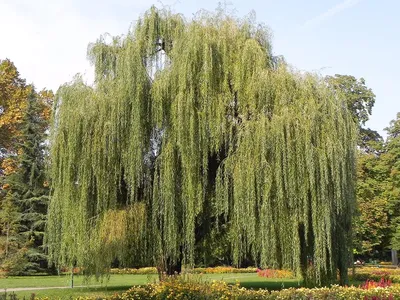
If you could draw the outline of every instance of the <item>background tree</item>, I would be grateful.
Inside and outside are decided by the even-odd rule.
[[[389,127],[386,128],[387,134],[386,151],[382,158],[384,162],[387,166],[389,171],[389,184],[387,190],[388,195],[392,230],[393,234],[391,242],[394,249],[400,250],[400,113],[397,113],[396,119],[391,121]]]
[[[359,134],[358,145],[362,148],[368,148],[371,144],[372,141],[379,141],[382,139],[379,134],[379,133],[371,129],[364,127],[372,112],[372,109],[375,103],[375,95],[372,90],[366,86],[365,78],[356,79],[354,76],[337,74],[333,76],[326,76],[326,80],[330,87],[334,89],[337,92],[341,93],[346,100],[347,105],[353,116],[354,122],[359,125]]]
[[[20,137],[22,141],[19,146],[17,160],[17,170],[5,177],[5,205],[12,205],[15,219],[11,221],[18,226],[18,230],[14,231],[13,239],[17,242],[14,253],[6,252],[2,264],[8,266],[8,272],[15,274],[26,274],[39,271],[47,267],[47,260],[44,254],[43,243],[43,239],[46,217],[48,201],[48,187],[46,186],[44,161],[45,157],[44,144],[45,139],[44,126],[44,120],[41,116],[41,105],[36,94],[33,90],[28,97],[28,105],[23,117]],[[9,221],[10,215],[6,219],[9,225]]]
[[[389,248],[390,244],[389,204],[387,189],[390,183],[388,166],[381,157],[384,155],[384,145],[383,141],[375,141],[367,146],[368,151],[359,150],[357,166],[357,204],[358,212],[354,219],[354,246],[356,253],[365,257],[372,257],[379,253],[381,257],[383,252]]]
[[[18,146],[21,141],[20,135],[23,121],[24,113],[28,104],[28,96],[32,91],[32,86],[26,84],[25,80],[21,78],[16,66],[8,59],[0,60],[0,177],[10,174],[15,168],[15,159],[17,155]],[[53,103],[54,95],[52,91],[44,89],[38,93],[40,110],[40,118],[44,120],[43,127],[44,131],[48,130],[51,108]]]
[[[89,55],[96,69],[96,83],[94,87],[87,86],[79,79],[59,89],[51,141],[52,194],[49,209],[47,242],[51,259],[59,265],[83,265],[86,272],[94,274],[105,272],[116,257],[122,263],[152,263],[169,272],[178,269],[180,265],[193,266],[196,246],[213,230],[222,229],[228,237],[232,262],[237,265],[250,256],[261,266],[289,268],[320,284],[335,279],[339,268],[342,282],[346,282],[350,240],[352,209],[354,205],[355,150],[356,130],[353,120],[340,95],[336,95],[317,77],[292,71],[283,63],[276,65],[273,60],[268,29],[251,19],[238,20],[221,12],[198,14],[190,23],[167,11],[152,8],[136,24],[135,28],[124,38],[114,38],[110,45],[101,39],[90,47]]]
[[[19,230],[19,224],[21,215],[15,202],[10,193],[6,195],[1,201],[0,220],[0,225],[2,230],[3,236],[1,236],[1,250],[2,268],[7,270],[10,266],[6,263],[7,266],[5,266],[4,261],[8,262],[9,258],[12,258],[14,254],[18,251],[19,245],[19,240],[16,238],[18,234]]]
[[[42,270],[47,264],[43,249],[43,238],[48,199],[48,184],[45,179],[45,166],[44,162],[46,154],[45,147],[46,132],[48,128],[51,104],[53,95],[51,91],[44,90],[37,94],[32,85],[25,85],[25,81],[19,78],[19,74],[15,67],[10,61],[2,61],[1,85],[2,89],[2,124],[1,131],[3,136],[8,137],[3,141],[2,174],[0,181],[0,203],[2,210],[0,214],[0,228],[1,234],[0,241],[0,266],[11,274],[25,274]]]
[[[30,92],[30,88],[20,76],[18,71],[14,64],[10,60],[6,59],[7,60],[0,60],[0,175],[1,177],[8,173],[11,173],[15,167],[16,145],[20,132],[20,127],[22,122],[23,114],[27,104],[27,97]]]
[[[378,253],[382,254],[389,247],[390,243],[389,206],[387,191],[389,180],[389,172],[387,163],[383,161],[382,156],[385,152],[385,144],[382,137],[375,131],[365,127],[365,123],[369,120],[375,100],[375,95],[371,89],[367,87],[364,78],[357,79],[353,76],[336,74],[335,76],[328,76],[325,78],[330,87],[337,92],[341,93],[346,100],[349,110],[352,113],[354,122],[358,125],[359,129],[357,164],[357,199],[356,214],[353,220],[354,234],[354,248],[355,254],[370,257]]]
[[[366,86],[364,78],[357,79],[353,76],[336,74],[335,76],[327,76],[326,79],[329,85],[335,89],[335,90],[344,94],[346,99],[347,104],[349,109],[352,113],[355,122],[361,126],[364,126],[372,112],[373,107],[375,102],[375,95],[371,89]]]

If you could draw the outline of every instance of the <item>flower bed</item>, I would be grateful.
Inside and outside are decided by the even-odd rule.
[[[377,282],[372,280],[367,280],[363,285],[359,286],[364,289],[372,289],[380,287],[382,288],[386,288],[391,286],[392,284],[393,283],[389,280],[387,280],[383,278],[381,280]]]
[[[258,290],[254,290],[243,288],[238,285],[229,285],[225,282],[215,281],[211,283],[205,283],[193,281],[189,281],[179,278],[171,278],[159,283],[138,287],[134,287],[122,294],[111,297],[110,300],[120,300],[163,299],[228,299],[243,299],[292,300],[296,299],[300,300],[313,299],[319,299],[332,300],[337,299],[341,300],[349,299],[378,300],[392,300],[400,298],[400,287],[393,286],[389,287],[366,288],[356,287],[347,287],[333,286],[329,288],[315,288],[311,289],[303,288],[296,289],[292,288],[279,291]]]
[[[360,268],[356,268],[355,272],[355,276],[352,277],[353,280],[357,280],[362,281],[371,280],[378,281],[382,279],[389,280],[394,283],[400,283],[400,269],[384,268],[362,267]],[[351,272],[349,269],[349,274],[351,274]]]
[[[253,267],[245,268],[236,268],[228,266],[219,266],[217,267],[197,268],[192,269],[194,270],[188,270],[188,273],[199,274],[211,274],[230,273],[256,273],[258,269]]]
[[[110,269],[110,273],[113,274],[139,274],[143,275],[148,274],[157,274],[157,270],[156,267],[145,267],[143,268],[114,268]]]
[[[228,266],[220,266],[216,267],[198,268],[183,270],[187,273],[198,274],[210,274],[231,273],[255,273],[259,270],[256,268],[236,268]],[[110,274],[157,274],[157,269],[154,267],[146,267],[144,268],[114,268],[110,270]]]
[[[295,274],[292,271],[288,270],[269,269],[260,270],[262,269],[257,269],[257,273],[259,277],[272,278],[295,278]]]

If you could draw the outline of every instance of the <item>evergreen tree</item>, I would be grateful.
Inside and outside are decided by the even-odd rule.
[[[45,129],[47,125],[45,120],[41,114],[42,110],[42,106],[38,96],[32,86],[32,91],[28,97],[28,101],[26,109],[23,115],[20,140],[18,147],[17,166],[16,171],[8,175],[5,179],[6,190],[5,200],[3,200],[3,207],[11,211],[13,215],[4,215],[1,219],[2,223],[7,223],[5,228],[7,231],[11,223],[17,227],[13,232],[12,239],[15,241],[14,254],[9,249],[4,256],[4,260],[3,264],[8,265],[10,273],[19,274],[26,274],[39,271],[47,267],[47,259],[43,247],[43,240],[48,202],[48,187],[46,186],[45,171]]]
[[[11,262],[13,258],[14,253],[18,252],[20,241],[18,238],[19,226],[21,215],[15,202],[11,194],[6,192],[7,191],[2,191],[2,199],[0,209],[0,227],[3,234],[0,237],[1,242],[0,243],[1,251],[0,255],[1,263],[1,268],[7,270],[13,266]]]

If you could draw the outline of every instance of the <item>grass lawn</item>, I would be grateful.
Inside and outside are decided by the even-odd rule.
[[[71,300],[80,297],[88,297],[101,298],[112,295],[115,293],[121,293],[130,288],[126,286],[116,286],[112,287],[91,287],[67,289],[53,289],[45,290],[29,291],[7,292],[7,298],[10,294],[14,294],[20,299],[32,299],[32,294],[36,297],[47,297],[50,299],[66,299]],[[6,299],[11,299],[10,297]]]
[[[19,297],[24,297],[29,298],[33,293],[38,297],[61,298],[69,299],[71,297],[85,296],[100,297],[116,293],[120,293],[128,289],[134,285],[140,285],[157,280],[157,275],[111,275],[109,281],[102,284],[93,280],[87,283],[84,277],[80,276],[74,276],[74,286],[86,285],[85,287],[70,289],[54,289],[30,291],[20,291],[14,293]],[[235,283],[237,279],[245,288],[257,288],[277,289],[300,286],[302,284],[296,279],[268,279],[259,277],[254,273],[227,273],[223,274],[215,274],[193,275],[203,281],[219,280],[223,280],[229,283]],[[29,287],[45,287],[70,286],[70,276],[31,276],[29,277],[11,277],[0,280],[0,289],[8,288]]]
[[[71,282],[71,276],[67,275],[63,275],[59,276],[31,276],[11,277],[0,279],[0,289],[10,288],[31,287],[53,287],[70,286]],[[140,285],[146,283],[153,278],[157,278],[157,275],[125,275],[111,275],[110,280],[103,282],[103,286],[114,287],[112,286]],[[97,282],[93,279],[88,282],[86,281],[84,276],[74,276],[74,286],[79,286],[102,285],[102,282]]]

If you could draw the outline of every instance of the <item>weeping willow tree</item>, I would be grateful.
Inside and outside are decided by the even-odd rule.
[[[268,28],[255,23],[254,18],[238,19],[219,11],[215,13],[200,12],[190,23],[180,15],[153,7],[140,18],[126,36],[100,39],[89,47],[89,57],[95,68],[95,85],[87,87],[80,78],[59,88],[52,132],[51,148],[52,195],[49,209],[47,242],[51,260],[57,264],[82,266],[89,274],[104,274],[115,259],[124,264],[152,264],[170,272],[180,265],[193,266],[196,243],[212,230],[224,227],[229,238],[233,262],[238,265],[249,255],[261,267],[289,268],[320,284],[335,279],[338,269],[343,283],[347,278],[351,218],[354,195],[355,126],[343,100],[315,75],[296,72],[273,57]]]

